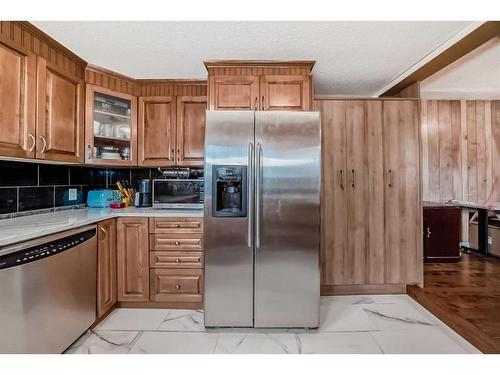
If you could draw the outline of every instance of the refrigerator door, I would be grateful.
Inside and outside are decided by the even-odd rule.
[[[254,323],[255,327],[319,327],[320,277],[319,269],[320,219],[320,119],[319,112],[296,112],[271,111],[255,113],[256,170],[255,201],[255,258]]]
[[[252,218],[253,172],[254,111],[207,111],[206,116],[205,141],[205,186],[204,227],[205,271],[204,314],[206,327],[253,327],[253,222]],[[214,166],[231,166],[248,174],[245,179],[246,188],[242,189],[248,199],[242,199],[247,206],[243,216],[232,216],[226,217],[214,216],[216,197],[214,193]],[[247,168],[237,168],[242,165]]]

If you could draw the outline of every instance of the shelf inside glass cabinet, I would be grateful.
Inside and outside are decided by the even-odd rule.
[[[114,160],[130,160],[131,156],[131,104],[130,100],[124,99],[101,93],[95,91],[94,96],[93,125],[94,143],[94,157],[99,159]]]

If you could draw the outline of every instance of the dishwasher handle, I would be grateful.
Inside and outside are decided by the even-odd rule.
[[[96,236],[96,226],[87,227],[76,230],[72,230],[55,235],[49,236],[4,248],[0,250],[0,270],[18,266],[41,260],[49,257],[54,256],[78,246]]]

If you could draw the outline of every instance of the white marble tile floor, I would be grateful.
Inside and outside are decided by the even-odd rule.
[[[373,295],[371,296],[342,296],[322,297],[320,309],[320,326],[317,330],[283,329],[204,329],[203,310],[131,309],[116,309],[92,331],[88,331],[73,344],[66,352],[72,354],[140,354],[210,354],[313,354],[418,353],[424,354],[443,353],[467,354],[480,352],[407,295]]]

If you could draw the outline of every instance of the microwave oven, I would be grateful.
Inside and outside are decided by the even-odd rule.
[[[203,209],[204,191],[204,180],[200,178],[198,179],[154,179],[152,184],[153,208],[188,209]]]

